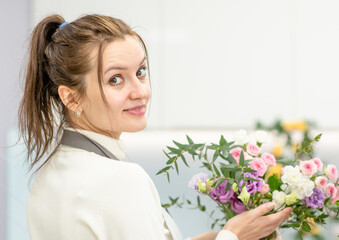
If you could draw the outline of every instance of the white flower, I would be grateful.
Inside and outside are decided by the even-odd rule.
[[[240,130],[235,133],[234,139],[236,144],[243,145],[249,142],[250,139],[248,135],[247,136],[247,131],[243,129]]]
[[[302,179],[304,176],[300,171],[300,170],[299,166],[291,167],[293,166],[287,166],[283,168],[283,174],[281,178],[282,182],[285,183],[286,183],[291,186],[298,185],[298,184]]]
[[[281,190],[282,190],[286,193],[289,193],[288,189],[288,185],[287,184],[283,184],[280,186]]]
[[[315,186],[314,182],[312,181],[307,177],[301,173],[299,166],[291,167],[293,166],[287,166],[283,168],[283,174],[281,178],[281,179],[283,183],[288,185],[288,188],[284,187],[285,191],[288,192],[297,194],[297,198],[300,199],[311,196],[313,194],[313,190]]]
[[[277,209],[279,208],[284,204],[286,193],[276,190],[274,192],[273,190],[272,200],[273,198],[274,208]]]
[[[268,136],[267,132],[262,130],[257,130],[254,135],[255,138],[257,142],[261,143],[265,143],[268,142],[269,139]]]
[[[313,190],[315,186],[314,182],[310,180],[306,177],[305,177],[302,182],[298,185],[294,186],[292,186],[291,194],[295,193],[296,195],[297,193],[297,198],[301,200],[305,198],[305,197],[309,197],[313,194]]]

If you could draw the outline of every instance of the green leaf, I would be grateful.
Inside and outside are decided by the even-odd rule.
[[[319,214],[318,218],[323,219],[328,217],[329,215],[324,213],[320,215]]]
[[[201,205],[200,198],[201,197],[197,196],[197,203],[199,207]]]
[[[228,151],[221,153],[220,156],[221,157],[225,160],[227,160],[227,159],[229,155]]]
[[[282,164],[285,165],[291,165],[291,163],[295,160],[293,159],[280,159],[278,160],[277,161],[277,162]]]
[[[257,182],[261,180],[252,178],[249,177],[245,177],[245,180],[248,181],[253,181]]]
[[[174,162],[175,166],[175,169],[178,175],[179,175],[179,171],[177,161]]]
[[[298,230],[298,235],[301,240],[303,240],[301,229]]]
[[[298,223],[293,223],[286,225],[286,227],[291,228],[296,228],[300,227],[300,224]]]
[[[172,168],[172,166],[168,166],[164,168],[157,172],[156,175],[158,175],[164,172],[165,172],[171,168]]]
[[[170,183],[170,177],[168,172],[166,172],[168,182]]]
[[[250,168],[244,168],[244,173],[248,172],[253,173],[253,172],[257,172],[257,170],[254,170]]]
[[[169,197],[170,200],[172,205],[176,204],[179,198],[180,197],[178,197],[174,199],[171,197]]]
[[[186,166],[189,167],[189,165],[187,163],[185,158],[183,154],[180,155],[180,156]]]
[[[240,166],[243,166],[244,164],[244,153],[245,152],[241,151],[239,163]]]
[[[240,165],[234,164],[228,164],[220,163],[220,166],[224,167],[222,168],[236,169],[242,169],[238,166]]]
[[[173,157],[169,159],[166,163],[168,165],[173,163],[175,159],[175,157]]]
[[[220,179],[218,179],[213,185],[213,187],[216,187],[223,183],[226,179],[222,178]]]
[[[181,150],[179,149],[174,148],[169,146],[166,147],[173,153],[180,155],[181,154]]]
[[[238,165],[238,164],[231,154],[229,155],[227,160],[232,164]]]
[[[193,148],[198,149],[204,146],[204,144],[193,144]]]
[[[206,168],[210,171],[212,171],[212,170],[211,166],[207,163],[206,162],[202,162],[203,166],[199,167],[201,168],[205,167]]]
[[[220,177],[220,173],[218,169],[213,162],[212,166],[213,164],[213,168],[217,176]]]
[[[182,150],[186,150],[187,149],[187,145],[184,145],[177,142],[173,140],[173,143]]]
[[[313,140],[318,142],[320,139],[322,135],[322,134],[323,133],[319,134],[314,138],[315,139]]]
[[[227,142],[222,134],[219,142],[220,147],[221,146],[224,146]]]
[[[213,157],[213,162],[215,162],[215,161],[218,157],[219,156],[219,152],[217,151],[215,151]]]
[[[166,153],[163,149],[163,153],[169,158],[172,158]]]
[[[267,184],[269,185],[271,191],[273,192],[274,190],[278,190],[280,187],[282,183],[281,180],[279,180],[277,176],[275,175],[277,174],[273,174],[272,176],[268,178]]]
[[[306,221],[303,221],[302,224],[302,229],[306,232],[310,232],[311,231],[311,227],[309,225]]]
[[[226,187],[225,188],[225,192],[232,187],[233,181],[233,179],[230,179],[230,181],[228,181]]]
[[[187,140],[189,144],[193,145],[194,143],[191,138],[187,135],[186,136]]]
[[[220,168],[221,171],[224,177],[227,178],[229,177],[229,169],[225,168]]]

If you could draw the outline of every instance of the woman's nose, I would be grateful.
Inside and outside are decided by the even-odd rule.
[[[142,80],[141,80],[136,77],[131,81],[130,98],[133,99],[143,99],[148,97],[150,90],[149,81],[148,79]]]

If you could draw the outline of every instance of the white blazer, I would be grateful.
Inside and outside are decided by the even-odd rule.
[[[172,237],[163,218],[159,195],[151,179],[145,171],[137,164],[109,159],[87,151],[63,145],[60,145],[59,149],[39,171],[30,190],[27,212],[28,223],[31,240],[134,240],[138,239],[153,240],[171,240]],[[125,158],[120,142],[112,138],[93,132],[82,130],[76,130],[99,143],[114,154],[119,159]],[[236,236],[231,232],[222,230],[216,240],[237,240]]]

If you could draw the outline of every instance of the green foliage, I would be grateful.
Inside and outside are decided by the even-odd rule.
[[[270,189],[272,192],[276,190],[279,190],[281,185],[282,185],[282,181],[275,175],[277,174],[274,174],[268,178],[267,184],[269,185]]]

